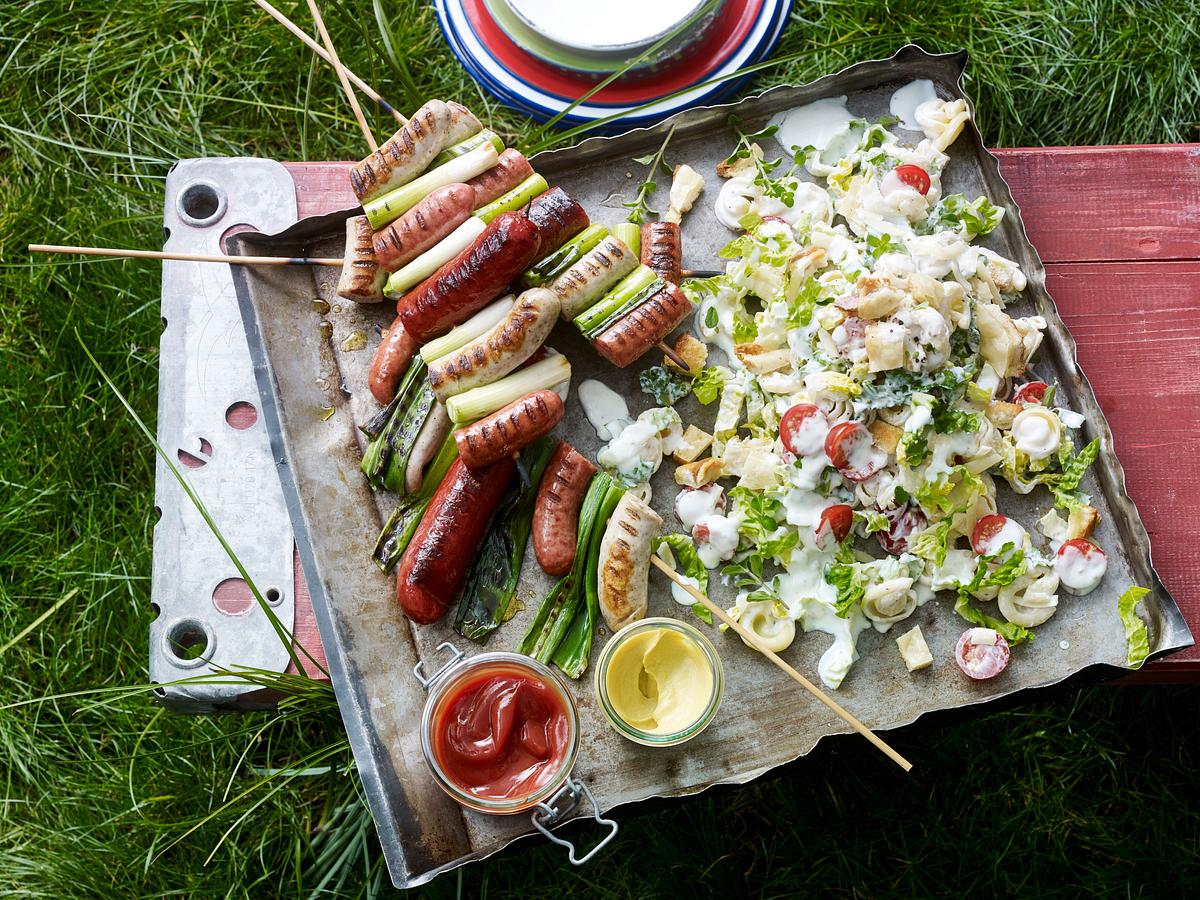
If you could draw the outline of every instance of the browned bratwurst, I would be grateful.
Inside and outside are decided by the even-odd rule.
[[[546,469],[537,494],[532,526],[533,546],[538,563],[548,575],[565,576],[571,568],[575,555],[579,513],[588,485],[597,471],[595,466],[568,443],[560,442]]]
[[[468,184],[458,183],[444,186],[432,192],[395,221],[373,234],[374,253],[380,265],[390,272],[396,271],[442,240],[467,219],[473,208],[475,192]]]
[[[460,459],[470,469],[480,469],[506,458],[550,432],[564,416],[564,405],[560,396],[552,390],[542,390],[531,393],[470,425],[455,432],[455,439]]]
[[[540,251],[541,257],[549,254],[589,225],[589,218],[583,207],[561,188],[555,187],[541,194],[531,202],[528,212],[529,217],[538,228],[542,241]]]
[[[681,278],[681,234],[679,224],[667,222],[644,223],[641,228],[641,242],[640,261],[666,281],[672,284],[678,284]]]
[[[411,620],[423,624],[433,623],[446,612],[459,590],[494,512],[508,490],[516,471],[514,461],[506,458],[488,468],[472,472],[459,460],[455,460],[431,500],[397,568],[396,596],[401,609]]]
[[[385,331],[372,359],[368,375],[368,387],[377,401],[385,406],[392,401],[400,381],[406,371],[417,348],[417,343],[405,330],[398,316],[387,331]]]
[[[496,217],[470,246],[398,301],[397,310],[404,327],[418,342],[423,343],[459,324],[493,300],[539,257],[542,244],[538,226],[522,212],[506,212]]]
[[[467,182],[473,189],[474,194],[472,209],[478,209],[509,192],[535,172],[525,156],[515,149],[507,148],[500,154],[496,165]]]
[[[424,104],[407,123],[373,153],[350,169],[351,186],[360,202],[366,202],[406,183],[418,176],[442,150],[479,132],[482,125],[471,112],[459,104],[434,99]]]
[[[622,369],[632,363],[665,337],[692,312],[692,304],[675,284],[667,284],[665,287],[599,335],[594,342],[595,349],[606,359]]]

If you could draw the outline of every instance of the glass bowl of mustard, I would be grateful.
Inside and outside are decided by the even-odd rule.
[[[654,617],[634,622],[620,630],[603,648],[594,671],[593,686],[600,705],[613,728],[629,740],[648,746],[673,746],[689,740],[703,731],[715,717],[723,695],[723,671],[721,661],[711,641],[695,627],[672,618]]]

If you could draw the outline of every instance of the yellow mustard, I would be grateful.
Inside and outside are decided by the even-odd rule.
[[[628,725],[647,734],[666,735],[684,731],[705,715],[712,697],[714,676],[706,655],[696,642],[676,630],[660,626],[632,636],[616,649],[608,663],[605,686],[612,709]]]

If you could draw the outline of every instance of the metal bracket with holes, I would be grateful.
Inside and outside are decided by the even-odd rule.
[[[184,474],[274,612],[289,630],[294,620],[293,535],[262,417],[257,411],[258,393],[229,267],[220,263],[162,262],[162,335],[160,343],[157,437],[174,465]],[[215,671],[243,666],[283,672],[290,656],[224,549],[162,459],[157,460],[154,501],[160,517],[154,531],[151,599],[158,615],[150,626],[150,676],[164,702],[178,711],[201,712],[271,705],[253,685],[204,683]],[[221,254],[223,237],[234,230],[280,231],[297,221],[294,183],[283,165],[265,159],[232,158],[181,160],[168,174],[164,210],[165,250]]]

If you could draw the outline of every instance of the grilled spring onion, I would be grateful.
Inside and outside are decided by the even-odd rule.
[[[496,165],[498,161],[498,154],[493,144],[485,143],[427,172],[412,181],[400,187],[364,204],[363,209],[373,228],[377,230],[401,216],[434,190],[450,184],[465,182],[479,175]]]
[[[593,523],[587,544],[587,555],[583,563],[583,580],[584,604],[577,612],[566,635],[553,655],[553,661],[565,674],[574,679],[579,678],[586,669],[591,649],[595,627],[600,615],[598,595],[598,571],[600,555],[600,546],[606,531],[608,521],[626,490],[614,482],[609,488]]]
[[[403,497],[380,533],[372,558],[383,572],[389,572],[401,558],[433,496],[457,455],[457,445],[451,433],[445,440],[436,455],[427,468],[420,490],[413,494]]]
[[[583,573],[591,533],[612,482],[606,473],[600,472],[591,480],[582,505],[578,526],[575,558],[570,571],[557,582],[543,600],[533,621],[518,647],[517,652],[533,657],[544,663],[550,662],[572,623],[582,599]]]
[[[384,294],[394,299],[398,299],[410,289],[423,281],[472,244],[486,227],[482,221],[473,217],[468,217],[464,222],[434,246],[400,269],[390,275],[384,287]]]
[[[455,630],[470,640],[483,644],[505,619],[517,585],[529,535],[539,483],[558,443],[556,439],[545,436],[524,449],[521,455],[529,473],[529,485],[516,484],[500,507],[475,557],[466,579],[454,623]]]
[[[479,132],[441,151],[431,162],[429,168],[435,168],[462,156],[486,143],[490,143],[499,155],[505,148],[503,142],[494,132],[485,128]]]
[[[433,405],[435,398],[424,376],[427,368],[423,360],[415,357],[404,376],[392,402],[363,427],[362,431],[372,438],[364,454],[361,470],[375,490],[388,490],[403,494],[404,472],[413,444]]]
[[[467,424],[498,410],[532,392],[553,388],[570,378],[571,366],[566,357],[560,354],[555,354],[526,367],[517,370],[495,382],[466,391],[449,398],[446,402],[447,411],[455,427]]]
[[[663,280],[647,267],[642,265],[595,305],[575,319],[575,323],[584,336],[590,340],[594,338],[619,318],[646,301],[665,286]]]
[[[534,173],[510,191],[493,201],[474,211],[473,215],[485,223],[489,223],[502,213],[519,209],[527,205],[536,197],[548,189],[548,184],[543,176]]]
[[[515,295],[510,294],[495,301],[482,309],[465,322],[457,326],[445,335],[430,341],[420,348],[421,355],[427,364],[432,364],[438,359],[458,350],[487,333],[507,316],[515,302]]]
[[[610,232],[602,225],[592,224],[559,248],[533,265],[521,278],[521,285],[527,288],[542,286],[552,281],[596,247]]]
[[[615,236],[627,246],[628,246],[635,256],[640,257],[641,229],[637,224],[629,222],[625,222],[615,226],[614,231]]]

